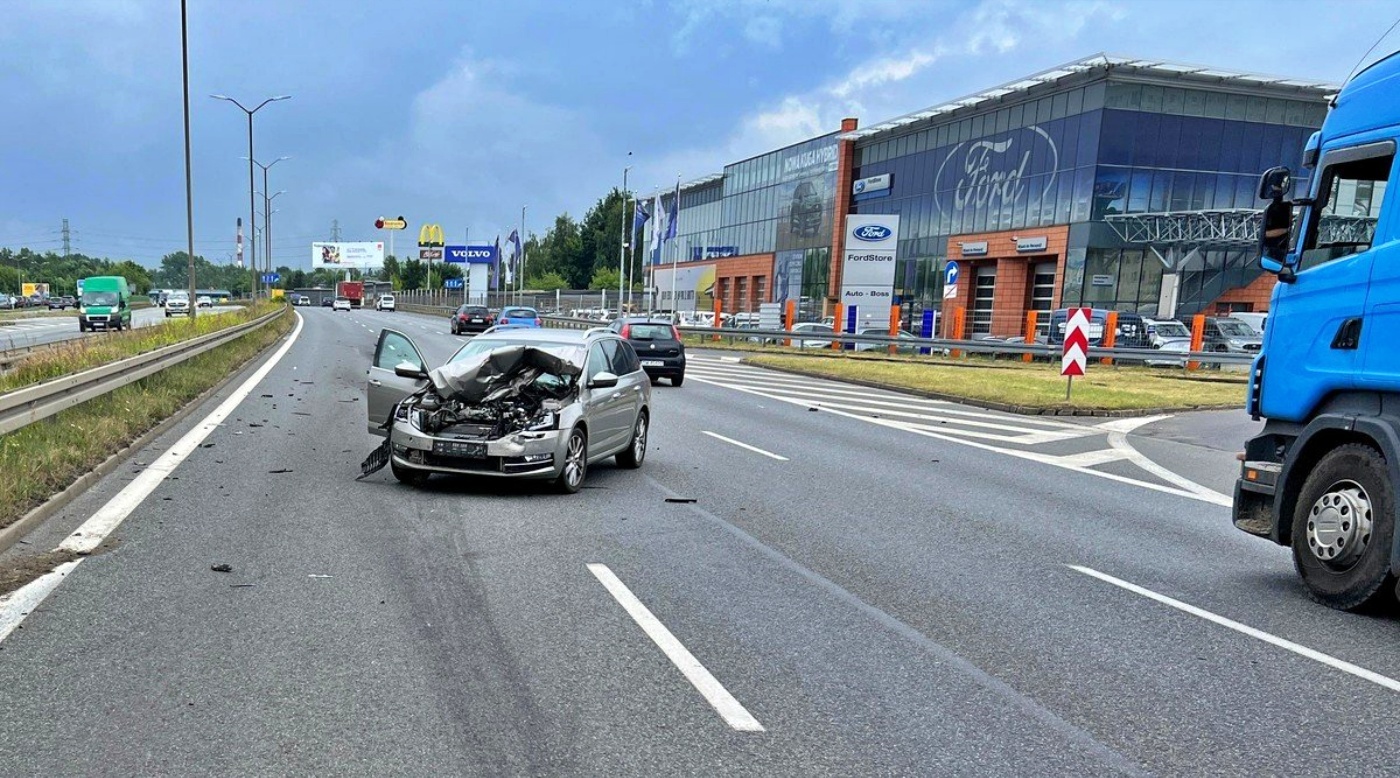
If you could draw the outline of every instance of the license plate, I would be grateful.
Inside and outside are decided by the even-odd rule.
[[[484,323],[482,319],[480,318],[472,318],[470,323]]]
[[[478,458],[484,458],[487,454],[487,447],[485,442],[446,440],[434,440],[434,453],[448,456]]]
[[[642,360],[641,363],[643,367],[660,367],[664,366],[664,362],[659,360]]]

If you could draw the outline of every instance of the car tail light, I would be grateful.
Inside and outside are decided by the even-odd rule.
[[[488,325],[493,323],[494,321],[493,317],[489,316],[487,316],[486,318],[485,316],[485,321]]]
[[[630,337],[630,324],[624,324],[621,329],[620,334],[622,338],[626,339]]]
[[[502,317],[499,322],[501,325],[505,325],[510,323],[509,319],[505,317]]]
[[[467,316],[464,312],[463,314],[459,314],[459,321],[464,321],[464,323],[467,319]]]

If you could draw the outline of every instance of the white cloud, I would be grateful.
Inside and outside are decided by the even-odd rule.
[[[744,36],[751,41],[772,48],[780,48],[782,44],[782,28],[781,23],[777,18],[770,16],[755,16],[746,23],[744,29]]]

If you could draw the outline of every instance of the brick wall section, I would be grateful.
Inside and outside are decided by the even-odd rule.
[[[991,328],[991,335],[1009,337],[1023,334],[1026,312],[1029,308],[1029,296],[1031,265],[1052,259],[1056,261],[1056,280],[1055,305],[1059,305],[1068,238],[1068,226],[1056,226],[953,236],[949,239],[948,258],[960,262],[960,274],[957,297],[945,302],[945,310],[955,306],[969,309],[965,334],[970,334],[972,292],[978,267],[994,265],[997,269]],[[1014,237],[1024,238],[1046,236],[1047,248],[1034,254],[1016,254]],[[988,256],[963,259],[961,243],[987,242]]]
[[[725,292],[722,302],[724,312],[737,312],[741,310],[756,311],[759,303],[769,302],[775,254],[771,253],[763,253],[714,260],[717,288],[722,288]],[[745,278],[745,294],[748,299],[742,300],[738,298],[739,278]],[[764,289],[763,299],[758,299],[758,278],[767,279],[763,285]]]
[[[1272,290],[1277,281],[1275,276],[1267,272],[1260,275],[1248,285],[1228,290],[1207,307],[1206,311],[1212,313],[1217,312],[1217,306],[1244,303],[1251,304],[1251,312],[1265,312],[1269,310]]]
[[[839,304],[841,291],[841,276],[843,265],[845,226],[845,218],[849,211],[852,198],[851,191],[853,185],[855,140],[838,140],[837,158],[838,162],[834,196],[834,212],[832,222],[832,235],[829,274],[829,294],[832,304]],[[842,120],[841,133],[850,133],[858,129],[858,120],[854,118],[847,118]]]

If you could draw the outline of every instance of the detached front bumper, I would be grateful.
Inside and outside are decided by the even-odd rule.
[[[395,421],[390,434],[390,453],[392,461],[400,467],[449,474],[518,478],[538,478],[545,479],[557,477],[564,457],[568,437],[558,430],[522,431],[492,440],[433,436],[423,433],[404,421]]]

